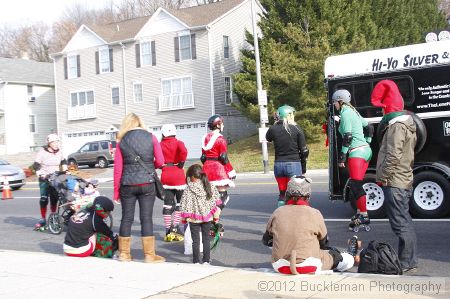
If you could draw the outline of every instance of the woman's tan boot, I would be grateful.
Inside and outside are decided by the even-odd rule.
[[[144,254],[145,260],[143,260],[147,263],[152,263],[165,262],[165,258],[161,256],[156,255],[155,252],[155,237],[153,236],[148,236],[146,237],[142,237],[142,241]]]
[[[131,248],[131,237],[120,237],[119,235],[119,261],[126,262],[128,262],[132,260],[132,257],[130,252]]]

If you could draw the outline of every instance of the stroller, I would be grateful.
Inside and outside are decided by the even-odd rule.
[[[54,189],[58,195],[58,200],[56,212],[51,213],[48,217],[48,230],[53,234],[60,234],[62,231],[68,224],[70,217],[79,211],[90,207],[96,197],[100,195],[97,189],[98,181],[94,180],[87,181],[80,177],[64,172],[54,172],[48,179],[50,187]],[[111,229],[113,225],[113,219],[111,214],[104,220]]]

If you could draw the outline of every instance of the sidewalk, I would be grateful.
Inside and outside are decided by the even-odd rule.
[[[145,264],[140,261],[124,263],[108,259],[92,258],[72,258],[60,255],[41,253],[0,250],[0,298],[106,298],[110,299],[117,298],[137,299],[144,298],[312,298],[343,298],[347,299],[358,298],[397,298],[402,295],[408,298],[450,298],[450,278],[441,278],[418,276],[399,276],[365,275],[350,273],[334,273],[326,275],[308,275],[288,276],[275,273],[270,269],[251,270],[177,263]]]

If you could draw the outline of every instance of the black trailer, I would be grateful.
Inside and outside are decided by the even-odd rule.
[[[348,171],[337,167],[337,159],[341,144],[341,137],[337,130],[339,115],[332,104],[331,96],[336,89],[347,89],[352,95],[351,103],[368,122],[373,124],[376,132],[382,116],[381,108],[373,107],[370,101],[372,91],[377,82],[387,78],[396,82],[404,99],[406,109],[417,116],[418,139],[414,167],[413,200],[410,201],[410,211],[413,216],[424,218],[437,218],[446,216],[450,211],[450,41],[432,43],[422,44],[330,57],[325,64],[326,85],[328,92],[328,118],[330,199],[354,202],[347,191]],[[364,188],[367,194],[367,207],[372,218],[385,217],[384,195],[381,189],[375,182],[375,173],[380,137],[373,137],[371,145],[373,153],[365,179]]]

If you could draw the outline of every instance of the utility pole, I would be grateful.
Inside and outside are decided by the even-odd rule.
[[[256,68],[257,87],[258,103],[260,110],[260,131],[259,129],[260,138],[261,140],[261,134],[265,134],[266,130],[266,123],[268,123],[267,102],[267,94],[265,90],[263,90],[261,76],[259,49],[257,30],[256,20],[255,3],[254,5],[255,0],[251,0],[251,6],[252,22],[254,42],[254,48]],[[267,141],[261,141],[262,148],[263,164],[264,169],[264,173],[269,173],[268,156],[268,152]]]

